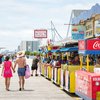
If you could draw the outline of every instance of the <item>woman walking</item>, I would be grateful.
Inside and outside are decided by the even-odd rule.
[[[12,76],[12,69],[14,73],[15,72],[13,66],[12,67],[12,63],[13,62],[9,61],[9,57],[8,55],[5,59],[2,70],[2,74],[1,74],[5,79],[5,86],[7,91],[9,91],[10,84],[10,80]]]

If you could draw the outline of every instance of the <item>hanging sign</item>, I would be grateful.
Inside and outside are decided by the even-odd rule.
[[[47,38],[47,30],[45,29],[38,29],[34,30],[34,38]]]

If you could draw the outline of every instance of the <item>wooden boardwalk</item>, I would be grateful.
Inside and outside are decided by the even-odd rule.
[[[11,84],[10,89],[12,91],[7,91],[5,90],[4,81],[4,77],[3,79],[0,75],[0,100],[75,100],[75,98],[70,97],[68,94],[63,91],[58,87],[53,84],[51,84],[53,83],[49,81],[44,78],[45,77],[40,76],[34,77],[36,76],[31,77],[28,79],[26,79],[25,90],[26,91],[18,91],[19,87],[18,86],[18,77],[16,72],[11,80]],[[1,72],[1,67],[0,69],[0,74]]]

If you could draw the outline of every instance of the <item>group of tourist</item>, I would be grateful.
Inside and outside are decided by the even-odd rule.
[[[9,89],[10,85],[10,81],[12,76],[14,75],[12,74],[16,72],[15,68],[16,70],[16,66],[18,66],[18,70],[17,71],[19,78],[19,91],[20,91],[24,90],[25,78],[26,65],[27,65],[25,56],[25,52],[18,52],[17,55],[17,57],[15,61],[14,62],[14,66],[12,61],[11,61],[9,56],[6,56],[4,62],[2,64],[2,68],[1,77],[2,75],[5,79],[5,87],[7,91],[11,90]],[[36,74],[35,74],[37,77],[37,68],[38,68],[37,64],[39,61],[40,60],[36,57],[34,57],[32,63],[32,67],[31,65],[32,72],[31,76],[33,76],[33,71],[36,70]]]
[[[70,56],[67,56],[67,54],[63,55],[63,58],[61,54],[57,55],[58,54],[54,55],[48,55],[50,56],[44,55],[44,56],[42,60],[43,63],[52,65],[52,67],[61,67],[61,64],[74,65],[80,65],[80,59],[78,54],[77,53],[73,53],[73,51]],[[99,70],[100,68],[100,55],[95,56],[93,55],[89,55],[89,60],[88,58],[89,64],[89,66],[94,66],[95,69]],[[86,56],[81,57],[83,58],[82,61],[82,65],[87,66],[87,60]],[[82,67],[82,70],[86,70],[86,68]]]
[[[44,63],[48,63],[54,66],[60,66],[61,64],[74,65],[80,65],[80,60],[78,55],[76,53],[76,55],[72,57],[70,56],[67,58],[66,54],[63,58],[61,55],[57,56],[56,55],[50,56],[48,57],[44,56],[42,62]]]
[[[17,71],[19,78],[19,91],[20,91],[24,90],[25,78],[26,65],[27,65],[25,56],[25,52],[18,52],[17,55],[16,60],[12,61],[11,61],[9,56],[6,56],[4,61],[2,65],[2,70],[1,74],[5,79],[5,87],[8,92],[9,90],[10,84],[10,80],[13,75],[14,72],[15,74],[16,70],[16,66],[18,66],[18,71]],[[37,72],[38,66],[38,62],[41,61],[43,62],[41,63],[51,64],[53,66],[61,66],[61,64],[74,65],[80,65],[80,62],[79,55],[77,54],[73,55],[67,57],[65,54],[63,57],[61,55],[55,56],[56,55],[50,56],[47,57],[46,55],[42,57],[38,56],[34,56],[33,60],[32,61],[31,71],[32,70],[31,76],[33,76],[34,72],[35,69],[35,76],[38,76]],[[96,57],[98,58],[96,62],[98,62],[95,64],[95,68],[100,68],[100,56]],[[93,64],[94,61],[93,61],[92,57],[89,57],[89,63],[90,65]],[[0,65],[2,62],[3,61],[0,61]],[[13,63],[14,61],[14,65]]]

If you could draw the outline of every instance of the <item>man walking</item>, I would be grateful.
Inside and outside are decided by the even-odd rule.
[[[35,74],[35,76],[38,76],[37,72],[39,59],[38,60],[37,56],[34,56],[32,63],[32,67],[31,68],[32,72],[31,76],[33,76],[34,69],[36,71]]]
[[[25,72],[26,68],[25,70],[26,62],[26,60],[24,56],[25,56],[25,53],[23,52],[19,52],[17,56],[18,57],[15,62],[14,69],[15,71],[16,65],[18,65],[18,69],[19,83],[19,91],[24,90],[25,78],[24,80]]]

